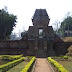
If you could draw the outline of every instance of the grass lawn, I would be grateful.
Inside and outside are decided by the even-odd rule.
[[[0,65],[2,65],[8,63],[10,61],[4,61],[0,59]]]
[[[65,67],[63,68],[65,68],[70,72],[72,72],[72,57],[69,57],[69,59],[65,61],[66,60],[62,61],[58,61],[60,60],[57,61]]]
[[[65,42],[72,42],[72,36],[70,37],[66,37],[60,38]]]
[[[23,61],[23,62],[15,66],[9,70],[5,72],[20,72],[28,62],[27,61]]]

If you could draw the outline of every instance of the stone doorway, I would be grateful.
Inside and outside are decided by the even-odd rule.
[[[38,48],[36,53],[36,57],[38,57],[42,58],[46,57],[46,50],[44,48],[44,41],[41,39],[39,39],[38,42]]]

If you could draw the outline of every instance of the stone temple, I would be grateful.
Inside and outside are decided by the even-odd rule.
[[[50,19],[47,13],[46,9],[36,9],[34,15],[32,19],[33,26],[29,26],[29,28],[27,32],[23,34],[23,38],[20,40],[16,40],[12,41],[14,40],[10,41],[0,41],[0,54],[22,54],[28,56],[26,55],[40,57],[54,56],[57,55],[55,56],[62,55],[63,55],[67,53],[67,50],[68,48],[72,43],[66,42],[66,43],[61,40],[54,32],[52,26],[49,26]]]
[[[45,9],[36,9],[36,10],[33,17],[32,22],[33,22],[33,26],[29,26],[28,35],[28,40],[30,40],[29,45],[29,51],[31,55],[33,52],[34,52],[37,57],[39,56],[43,56],[41,57],[48,55],[54,55],[55,53],[53,49],[53,44],[54,36],[54,32],[52,26],[48,26],[49,24],[50,19]]]

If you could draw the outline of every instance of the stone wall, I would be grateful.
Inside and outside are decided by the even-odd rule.
[[[65,55],[68,51],[67,52],[68,48],[72,45],[72,42],[65,42],[59,37],[55,34],[53,47],[54,50],[56,55]]]
[[[0,55],[4,55],[4,54],[11,54],[11,55],[15,55],[15,54],[34,55],[35,56],[36,53],[36,50],[34,45],[35,44],[35,41],[34,40],[28,40],[28,42],[27,41],[16,41],[16,40],[15,41],[0,41]],[[54,54],[55,51],[55,55],[63,55],[67,53],[68,48],[72,45],[72,42],[59,42],[60,41],[53,43],[53,51],[54,51],[53,54]],[[50,44],[48,43],[47,45],[48,47],[47,47],[47,53],[48,55],[47,56],[49,56],[49,52],[51,47],[49,45],[52,44],[51,42]],[[29,46],[31,46],[29,47]],[[48,44],[49,44],[49,45]],[[51,45],[52,46],[52,45]]]
[[[68,52],[68,48],[72,45],[72,42],[56,42],[55,44],[54,42],[54,47],[53,47],[55,51],[55,54],[58,55],[64,55]]]
[[[17,40],[13,41],[0,41],[0,54],[14,54],[12,55],[17,54],[22,54],[27,55],[28,46],[28,42],[26,41],[20,41]]]

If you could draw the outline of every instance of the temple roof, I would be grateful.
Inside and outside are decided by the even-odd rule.
[[[47,9],[36,9],[33,17],[32,20],[34,26],[48,26],[50,19],[46,10]]]
[[[48,16],[46,9],[36,9],[35,14],[34,12],[34,16]]]

